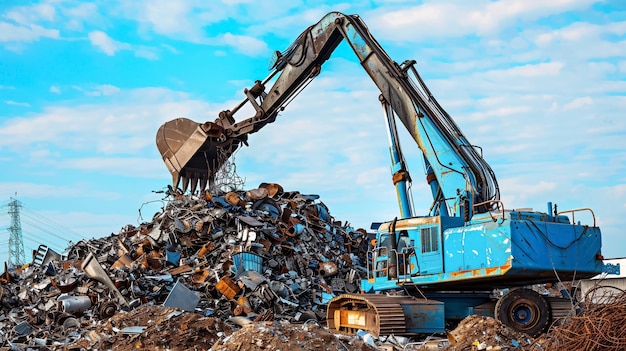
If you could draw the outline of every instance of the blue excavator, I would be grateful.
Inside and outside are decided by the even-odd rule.
[[[284,52],[275,52],[270,64],[270,75],[244,90],[245,98],[231,110],[222,111],[213,122],[198,123],[185,118],[179,118],[162,124],[157,133],[157,146],[173,178],[174,188],[192,192],[210,187],[219,168],[239,146],[246,145],[248,135],[273,122],[289,102],[321,72],[321,67],[343,40],[351,47],[361,65],[380,91],[380,101],[386,114],[392,166],[392,180],[397,192],[400,211],[397,218],[379,225],[368,257],[367,278],[361,281],[360,294],[344,294],[331,299],[327,306],[327,322],[330,329],[347,333],[365,330],[375,335],[398,335],[443,332],[449,324],[472,314],[491,315],[511,328],[533,336],[544,332],[554,320],[571,310],[571,296],[564,288],[562,296],[544,295],[531,288],[535,284],[557,283],[593,277],[603,271],[600,230],[591,209],[559,210],[548,201],[545,213],[526,209],[510,210],[504,208],[494,172],[481,155],[480,149],[471,144],[451,117],[437,102],[414,67],[415,61],[405,61],[401,64],[393,61],[373,37],[359,16],[332,12],[305,30]],[[409,190],[411,179],[398,139],[397,120],[401,122],[421,150],[426,178],[434,199],[427,215],[414,215]],[[236,123],[234,116],[246,103],[254,107],[255,115]],[[576,215],[590,219],[586,224],[574,221]]]

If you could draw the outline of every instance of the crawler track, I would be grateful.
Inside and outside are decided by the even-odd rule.
[[[395,334],[393,335],[404,335],[408,334],[402,304],[410,304],[415,303],[416,299],[409,297],[391,296],[372,294],[345,294],[333,299],[329,302],[327,312],[327,321],[329,329],[348,334],[355,334],[358,329],[365,330],[375,336]]]

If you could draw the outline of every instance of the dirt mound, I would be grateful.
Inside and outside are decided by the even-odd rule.
[[[307,323],[299,325],[275,321],[271,322],[256,323],[248,325],[237,331],[220,343],[215,345],[211,350],[214,351],[226,351],[281,350],[287,351],[292,350],[297,350],[334,351],[339,350],[372,351],[377,349],[363,343],[363,341],[357,338],[341,338],[316,324],[318,323]]]
[[[476,315],[472,315],[464,319],[449,335],[451,345],[444,350],[451,351],[490,350],[498,350],[502,349],[511,350],[522,350],[524,346],[529,345],[531,342],[528,335],[514,331],[495,319],[490,317],[485,317]]]
[[[227,325],[217,318],[205,317],[196,313],[185,313],[177,309],[146,305],[132,311],[118,313],[96,329],[88,332],[85,337],[78,340],[75,344],[66,346],[65,350],[82,349],[121,350],[169,350],[173,351],[192,350],[208,350],[221,339],[231,334],[233,330]]]

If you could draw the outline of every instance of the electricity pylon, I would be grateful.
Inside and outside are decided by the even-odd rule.
[[[8,229],[10,233],[9,244],[9,257],[8,262],[13,265],[20,266],[25,263],[25,257],[21,224],[20,213],[21,204],[18,200],[11,198],[11,202],[8,204],[9,208],[8,212],[11,218],[11,224]]]

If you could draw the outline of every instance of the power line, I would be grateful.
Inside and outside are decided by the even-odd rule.
[[[81,239],[89,239],[88,237],[58,223],[36,211],[26,206],[20,201],[21,209],[21,215],[29,217],[49,227],[53,227],[56,233],[62,233],[61,236],[65,239],[68,233],[72,235]],[[0,212],[0,216],[6,213],[5,211]],[[0,205],[0,208],[8,207],[9,206]]]
[[[68,240],[68,236],[67,235],[59,234],[58,232],[54,232],[51,228],[47,226],[36,218],[29,215],[25,215],[22,220],[24,223],[37,229],[40,231],[50,235],[58,239],[63,240]]]
[[[35,234],[32,232],[26,231],[28,232],[24,232],[26,237],[28,241],[34,242],[38,242],[40,244],[44,244],[48,246],[55,247],[59,247],[61,246],[58,241],[56,242],[42,236]],[[69,241],[66,239],[62,239],[62,240],[65,244]]]
[[[32,217],[36,217],[36,221],[43,222],[48,225],[56,228],[60,231],[64,233],[70,232],[74,235],[83,239],[88,239],[87,237],[68,228],[52,220],[33,210],[27,207],[23,207],[25,211],[23,211],[25,215],[29,215]]]

